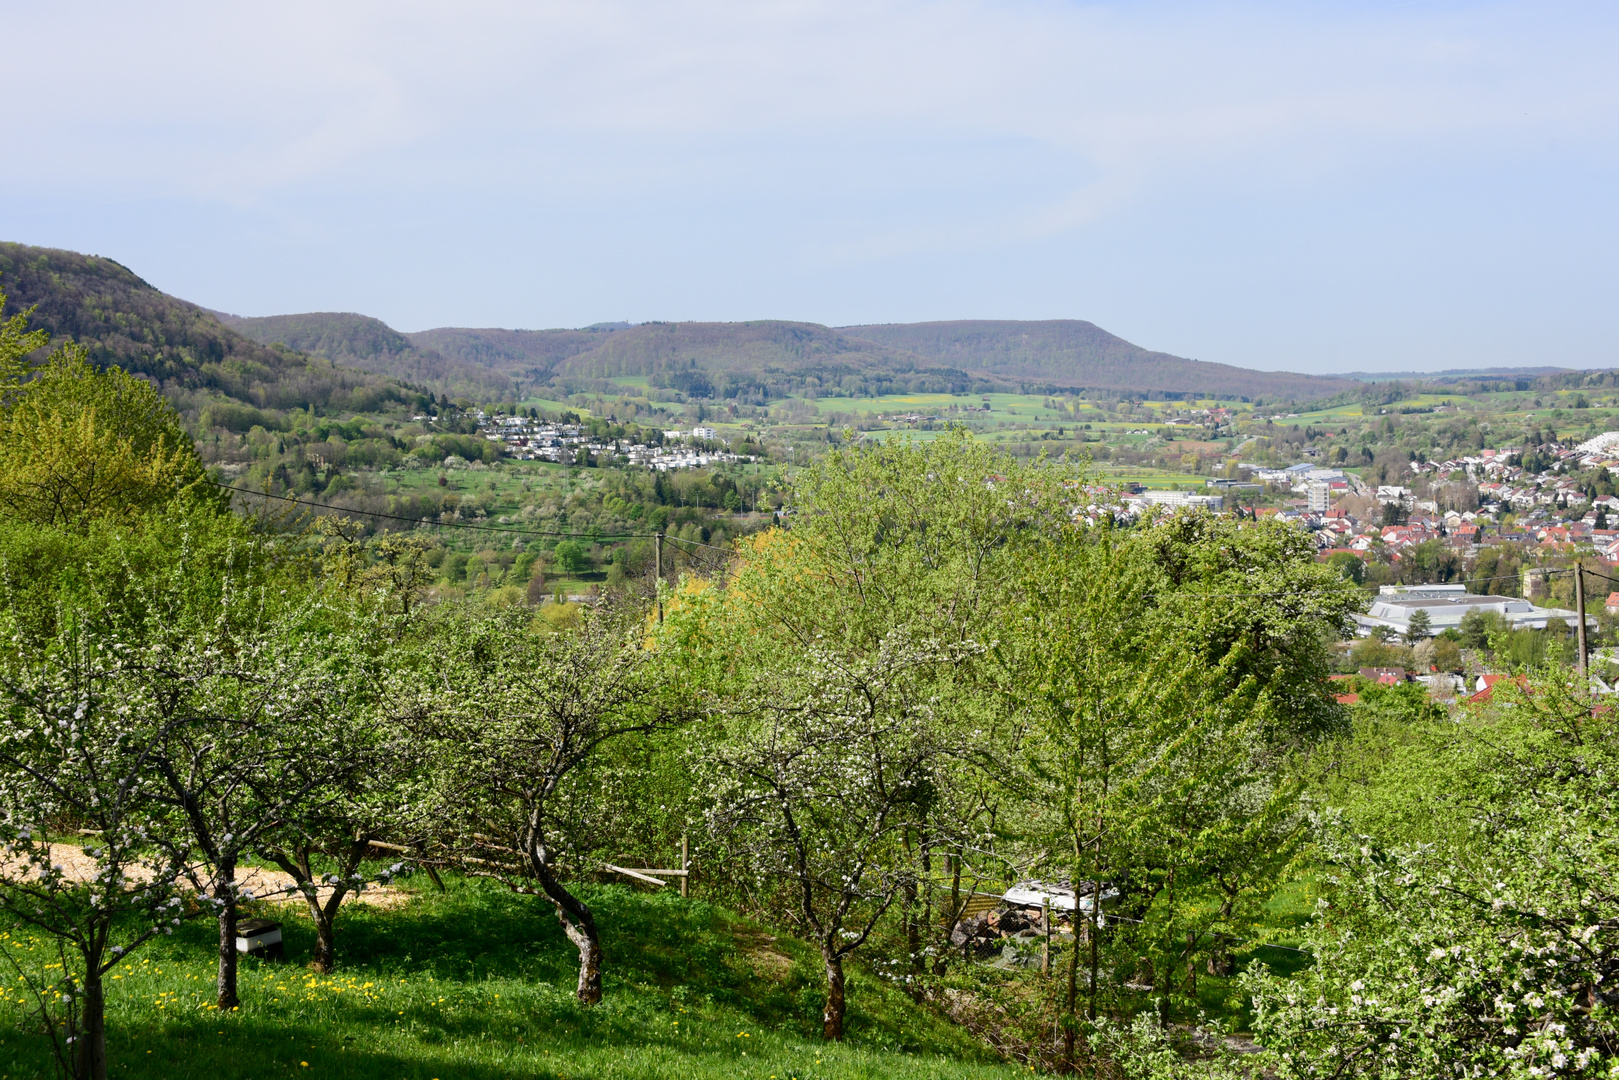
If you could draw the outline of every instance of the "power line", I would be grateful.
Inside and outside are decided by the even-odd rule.
[[[723,548],[717,546],[699,542],[676,536],[672,534],[665,534],[664,539],[668,541],[700,547],[723,552],[730,553],[731,549]]]
[[[463,528],[469,530],[545,538],[575,538],[603,540],[642,538],[653,539],[659,534],[649,533],[590,533],[526,530],[464,522],[437,522],[374,511],[370,511],[328,504],[267,492],[256,491],[209,480],[215,486],[239,493],[274,499],[297,505],[408,523],[418,526]],[[730,549],[683,538],[666,532],[664,540],[729,553]]]
[[[527,530],[462,522],[431,521],[398,515],[320,503],[288,496],[242,488],[210,480],[217,487],[244,494],[274,499],[297,505],[331,510],[344,513],[409,523],[416,526],[451,527],[479,531],[545,538],[573,538],[608,539],[651,538],[656,534],[622,533],[607,534]]]
[[[381,519],[403,522],[416,526],[442,527],[541,538],[571,538],[601,540],[655,538],[655,533],[591,533],[529,530],[464,522],[431,521],[399,515],[340,506],[245,488],[209,480],[214,486],[242,494],[274,499],[292,504]],[[1179,594],[1206,598],[1231,599],[1258,599],[1305,595],[1307,590],[1292,589],[1261,592],[1231,593],[1187,593]],[[729,554],[732,550],[666,533],[664,540]],[[1507,575],[1490,576],[1447,583],[1466,586],[1496,581]],[[1533,570],[1543,575],[1572,573],[1574,568],[1550,568]],[[1588,569],[1586,573],[1612,581],[1619,580]]]

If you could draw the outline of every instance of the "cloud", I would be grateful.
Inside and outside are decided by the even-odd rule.
[[[1614,23],[1598,9],[1573,5],[1076,5],[1048,2],[818,2],[814,0],[472,3],[293,3],[256,7],[177,3],[42,5],[13,19],[15,48],[0,83],[37,136],[59,135],[61,168],[156,190],[236,200],[353,169],[380,154],[414,150],[419,176],[455,176],[458,157],[518,170],[545,164],[556,142],[612,138],[632,158],[641,139],[698,155],[755,140],[801,139],[815,148],[888,136],[967,147],[987,139],[1025,140],[1142,184],[1162,170],[1239,167],[1258,158],[1270,170],[1311,172],[1419,149],[1433,139],[1505,143],[1548,134],[1611,151],[1615,122]],[[39,47],[42,42],[71,42],[71,54]]]
[[[278,5],[67,0],[5,11],[0,86],[12,123],[0,190],[0,233],[149,260],[166,287],[236,311],[355,306],[417,326],[435,320],[558,326],[614,317],[785,315],[835,321],[998,314],[1084,316],[1194,356],[1297,366],[1329,350],[1348,367],[1386,346],[1391,363],[1471,363],[1561,337],[1586,355],[1611,355],[1611,320],[1596,310],[1611,287],[1612,185],[1619,131],[1619,12],[1610,3],[1381,0],[1083,3],[1060,0],[465,0],[455,3],[282,0]]]

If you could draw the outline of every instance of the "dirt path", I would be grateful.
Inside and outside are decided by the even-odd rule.
[[[269,893],[281,894],[267,897],[270,903],[295,905],[301,910],[307,910],[302,896],[294,890],[294,880],[290,875],[278,869],[254,866],[239,868],[235,883],[241,888],[250,891],[257,898],[266,898]],[[81,847],[69,844],[53,843],[50,847],[52,863],[61,867],[66,875],[76,881],[87,881],[94,877],[96,862],[85,856]],[[349,893],[344,903],[359,903],[386,909],[397,908],[407,902],[408,894],[389,887],[368,886],[363,892]],[[14,862],[0,867],[0,876],[8,876],[24,868],[23,864]],[[131,868],[129,876],[137,881],[150,880],[150,872],[142,868]],[[329,895],[332,886],[317,886],[317,896]]]

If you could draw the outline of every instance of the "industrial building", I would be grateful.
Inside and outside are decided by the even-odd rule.
[[[1385,627],[1402,636],[1406,635],[1412,614],[1418,610],[1426,611],[1429,619],[1429,634],[1435,635],[1451,628],[1458,628],[1464,616],[1473,611],[1496,614],[1505,619],[1512,629],[1544,629],[1550,619],[1560,619],[1573,629],[1578,619],[1575,611],[1538,606],[1525,599],[1490,595],[1469,594],[1461,583],[1434,585],[1387,585],[1380,588],[1379,595],[1366,613],[1354,616],[1360,636],[1370,636],[1378,627]],[[1598,619],[1588,613],[1587,626],[1595,629]]]

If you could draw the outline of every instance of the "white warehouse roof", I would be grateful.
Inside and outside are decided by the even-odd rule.
[[[1361,636],[1368,636],[1376,626],[1388,627],[1403,635],[1408,630],[1411,613],[1421,609],[1428,613],[1431,634],[1458,627],[1466,614],[1471,611],[1494,613],[1504,618],[1513,629],[1543,629],[1549,619],[1560,619],[1572,626],[1578,614],[1570,610],[1542,607],[1520,598],[1467,593],[1463,584],[1413,586],[1384,586],[1366,614],[1355,616]],[[1596,626],[1596,618],[1588,613],[1587,626]]]

